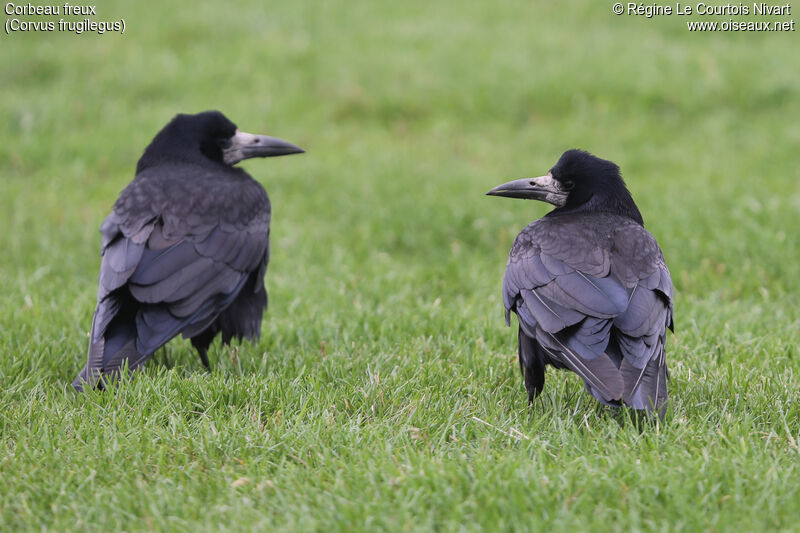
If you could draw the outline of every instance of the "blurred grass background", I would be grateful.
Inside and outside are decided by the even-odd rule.
[[[443,530],[725,530],[737,527],[792,531],[800,519],[798,394],[800,171],[800,83],[796,33],[689,33],[683,17],[616,17],[606,2],[411,2],[102,3],[94,20],[126,19],[126,34],[19,33],[0,37],[0,453],[0,527],[10,530]],[[217,108],[246,131],[277,135],[307,148],[306,155],[245,163],[247,170],[266,186],[273,202],[272,259],[267,276],[270,303],[260,343],[212,348],[213,375],[206,375],[187,342],[175,341],[157,354],[142,376],[111,394],[74,395],[69,383],[83,364],[96,293],[100,225],[150,139],[174,114]],[[515,359],[516,331],[505,327],[499,288],[509,247],[520,228],[547,211],[546,205],[484,197],[486,190],[508,179],[544,173],[572,146],[618,162],[651,231],[661,244],[676,286],[676,334],[668,339],[672,404],[665,424],[642,431],[595,406],[576,377],[551,371],[543,398],[529,408]]]

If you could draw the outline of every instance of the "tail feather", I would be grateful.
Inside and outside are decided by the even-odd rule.
[[[523,375],[525,385],[531,402],[540,394],[543,389],[545,380],[545,366],[546,360],[541,348],[535,339],[527,336],[521,325],[518,334],[518,353],[520,368]]]
[[[104,346],[104,339],[101,338],[98,342],[90,343],[88,354],[87,363],[72,383],[73,387],[79,392],[83,392],[85,386],[91,389],[96,387],[100,379],[102,372],[102,365]]]
[[[139,367],[145,362],[149,355],[141,355],[136,348],[136,330],[134,321],[135,309],[123,302],[117,301],[113,296],[103,300],[99,303],[93,319],[87,362],[72,384],[77,391],[81,392],[86,388],[104,388],[104,384],[110,380],[118,377],[121,369],[127,361],[128,368],[132,371]],[[119,311],[109,323],[103,318],[107,312],[106,306],[112,306]],[[103,324],[105,320],[107,327]]]
[[[657,413],[659,417],[663,419],[666,410],[668,397],[667,382],[668,373],[665,358],[664,338],[660,337],[654,355],[642,369],[636,368],[624,359],[620,368],[625,384],[623,399],[625,404],[633,408]]]

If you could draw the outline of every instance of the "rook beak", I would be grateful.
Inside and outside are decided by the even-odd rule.
[[[251,134],[237,130],[236,134],[230,139],[230,145],[223,149],[223,157],[226,164],[233,165],[245,159],[257,157],[272,157],[300,153],[305,153],[303,149],[287,141],[271,136]]]

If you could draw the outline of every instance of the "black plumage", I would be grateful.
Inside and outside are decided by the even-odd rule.
[[[134,180],[124,189],[100,229],[102,237],[98,298],[90,335],[87,364],[72,383],[75,388],[103,386],[105,380],[118,374],[125,363],[131,371],[140,367],[152,353],[178,334],[190,339],[208,369],[207,348],[219,332],[226,344],[234,337],[253,339],[260,334],[262,315],[267,303],[264,277],[269,257],[270,201],[263,187],[235,164],[246,158],[276,156],[302,152],[301,148],[277,138],[243,133],[218,110],[191,115],[178,114],[158,133],[139,160]]]
[[[665,346],[666,328],[673,328],[673,287],[670,274],[656,240],[644,227],[642,217],[622,179],[617,165],[580,150],[568,150],[546,176],[516,180],[494,188],[488,195],[541,200],[556,205],[555,209],[522,230],[511,249],[503,284],[503,293],[507,324],[512,310],[519,319],[518,346],[519,362],[530,401],[543,390],[546,365],[572,370],[582,378],[588,391],[602,403],[614,406],[623,405],[663,415],[667,400]]]

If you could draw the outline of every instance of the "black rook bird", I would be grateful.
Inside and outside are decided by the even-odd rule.
[[[106,378],[118,375],[125,362],[130,370],[138,369],[152,353],[178,334],[190,339],[208,369],[207,349],[219,331],[227,344],[232,337],[254,339],[260,334],[262,315],[267,303],[264,277],[269,257],[270,202],[263,187],[235,164],[247,158],[277,156],[304,152],[301,148],[280,139],[242,132],[219,111],[210,111],[194,115],[178,114],[156,135],[138,162],[135,178],[123,191],[100,229],[102,237],[98,298],[91,329],[87,364],[73,382],[75,388],[102,386]]]
[[[530,401],[543,390],[546,365],[569,369],[582,378],[588,391],[603,404],[614,406],[622,405],[663,415],[667,400],[665,348],[666,328],[673,329],[673,285],[661,251],[655,239],[644,227],[641,215],[624,183],[617,165],[580,150],[567,150],[546,176],[515,180],[492,189],[488,195],[541,200],[557,206],[551,212],[527,226],[517,237],[511,249],[503,284],[503,293],[507,324],[512,310],[519,317],[518,357]]]

